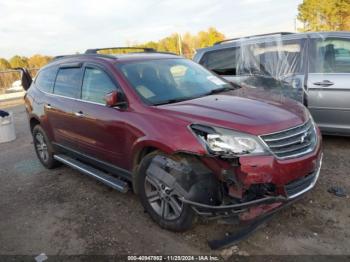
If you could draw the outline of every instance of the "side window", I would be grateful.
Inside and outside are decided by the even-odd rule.
[[[329,38],[324,40],[320,40],[316,42],[316,49],[315,62],[314,60],[312,71],[316,73],[350,73],[350,39]]]
[[[86,68],[85,71],[82,89],[82,99],[88,101],[97,103],[106,104],[104,99],[105,95],[117,89],[115,85],[110,78],[106,73],[99,69],[93,68]]]
[[[236,75],[236,70],[237,58],[239,50],[239,48],[228,48],[230,49],[225,49],[214,51],[209,52],[205,54],[204,55],[200,62],[200,64],[204,65],[207,68],[220,75]]]
[[[63,68],[59,69],[54,87],[54,94],[60,95],[73,98],[79,98],[80,96],[81,81],[82,77],[82,72],[81,68]]]
[[[53,89],[53,87],[57,71],[57,68],[53,67],[49,67],[51,68],[47,68],[39,72],[38,76],[36,78],[35,83],[38,88],[43,91],[48,93],[52,93]]]
[[[239,74],[261,74],[271,76],[278,79],[284,78],[286,76],[298,73],[302,73],[303,57],[303,52],[305,43],[304,39],[288,40],[284,40],[279,37],[275,38],[273,37],[267,41],[242,46],[239,63]]]

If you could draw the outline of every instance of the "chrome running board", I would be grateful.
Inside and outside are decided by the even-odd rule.
[[[81,172],[94,178],[108,186],[117,190],[123,193],[124,193],[128,192],[129,188],[128,183],[108,174],[88,165],[70,157],[62,154],[58,154],[60,155],[54,155],[54,159]]]

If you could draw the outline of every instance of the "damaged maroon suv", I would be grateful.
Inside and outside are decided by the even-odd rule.
[[[36,152],[42,164],[48,168],[53,168],[62,163],[78,170],[124,193],[131,189],[138,195],[143,206],[152,219],[164,228],[179,231],[190,228],[196,216],[246,221],[256,221],[280,209],[314,187],[319,175],[322,158],[320,133],[308,111],[304,106],[291,100],[231,84],[196,63],[178,56],[146,49],[142,52],[117,55],[100,54],[101,49],[92,49],[83,54],[59,57],[43,68],[32,83],[27,74],[23,73],[24,86],[28,88],[25,100]]]

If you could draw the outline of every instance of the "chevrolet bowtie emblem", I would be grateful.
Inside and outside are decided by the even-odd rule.
[[[303,143],[304,142],[306,137],[307,137],[307,133],[304,133],[301,137],[300,142]]]

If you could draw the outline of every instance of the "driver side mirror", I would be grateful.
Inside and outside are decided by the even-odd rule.
[[[117,91],[114,91],[109,93],[105,96],[106,106],[111,107],[125,108],[127,105],[127,103],[124,98],[122,94],[123,93],[121,93]]]

